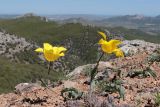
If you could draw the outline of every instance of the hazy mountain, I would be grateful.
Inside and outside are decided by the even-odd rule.
[[[100,21],[107,22],[120,24],[118,23],[125,23],[123,22],[128,23],[143,24],[151,23],[152,24],[160,24],[160,17],[158,16],[154,17],[150,17],[141,15],[128,15],[124,16],[120,16],[104,19]]]
[[[82,18],[84,17],[74,18],[65,19],[59,22],[64,23],[82,23],[83,25],[87,25],[87,24],[95,26],[112,27],[121,27],[119,26],[124,27],[130,29],[138,29],[143,31],[152,35],[156,35],[160,33],[160,16],[153,17],[140,15],[127,15],[123,16],[116,16],[112,17],[102,18],[98,20],[97,19],[91,20],[88,18],[89,19]]]
[[[51,20],[57,20],[55,21],[60,20],[58,21],[63,20],[73,19],[76,18],[74,19],[81,18],[82,18],[86,20],[102,20],[102,19],[111,17],[113,16],[107,15],[97,15],[83,14],[64,14],[60,15],[42,15],[44,16]]]
[[[17,17],[18,16],[20,15],[18,14],[0,14],[0,19],[12,19]]]
[[[160,15],[153,17],[149,16],[137,15],[130,15],[120,16],[102,15],[97,15],[79,14],[64,14],[62,15],[41,15],[41,19],[44,20],[48,21],[49,20],[55,21],[62,24],[69,23],[80,23],[84,25],[100,26],[107,27],[120,27],[118,26],[124,27],[130,29],[139,29],[143,31],[152,35],[156,35],[160,33]],[[33,13],[26,13],[28,14],[20,15],[0,15],[0,18],[3,19],[9,19],[13,18],[26,17],[35,16],[39,17],[39,16]]]
[[[156,17],[156,18],[160,18],[160,15],[159,15],[157,16]]]
[[[159,16],[153,17],[144,16],[140,15],[128,15],[124,16],[120,16],[109,18],[104,19],[99,21],[96,21],[97,26],[98,25],[105,26],[115,27],[120,26],[125,27],[131,29],[139,29],[145,32],[152,32],[153,34],[156,33],[160,33],[160,18]]]

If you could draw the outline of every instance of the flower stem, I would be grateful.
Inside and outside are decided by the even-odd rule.
[[[92,83],[95,76],[96,75],[99,64],[99,63],[102,58],[104,54],[104,52],[103,52],[97,62],[95,67],[94,68],[91,72],[90,79],[90,96],[91,98],[92,90]]]
[[[52,63],[53,62],[49,62],[48,67],[48,76],[49,74],[51,69]]]

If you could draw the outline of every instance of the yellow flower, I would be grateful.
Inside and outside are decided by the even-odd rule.
[[[116,56],[119,57],[124,56],[122,51],[118,48],[118,44],[119,46],[122,42],[119,40],[112,40],[108,41],[107,42],[105,33],[101,32],[98,32],[103,38],[104,39],[100,39],[98,43],[99,44],[101,45],[102,51],[106,52],[104,53],[110,53],[108,54],[115,53]]]
[[[43,53],[46,60],[49,61],[54,61],[58,59],[59,57],[64,56],[64,51],[68,50],[67,49],[63,47],[55,47],[51,45],[48,43],[44,43],[43,46],[43,48],[38,48],[34,51],[38,52]]]

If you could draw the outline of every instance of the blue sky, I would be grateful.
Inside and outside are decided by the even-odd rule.
[[[32,12],[38,14],[92,14],[111,15],[119,15],[134,14],[153,15],[159,15],[160,13],[160,0],[0,0],[0,14],[14,14],[18,13],[22,14]]]

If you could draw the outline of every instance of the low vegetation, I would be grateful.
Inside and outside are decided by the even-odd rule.
[[[35,64],[30,64],[14,63],[10,62],[10,60],[3,57],[0,57],[0,88],[0,93],[8,92],[13,91],[15,86],[19,83],[26,82],[40,82],[40,80],[42,80],[47,81],[48,79],[52,81],[50,82],[53,83],[55,81],[61,80],[62,78],[64,79],[63,73],[61,72],[51,72],[49,76],[47,74],[47,68],[45,68],[42,66]]]
[[[155,106],[160,106],[160,93],[157,93],[155,96]]]

